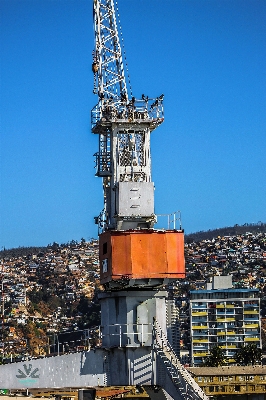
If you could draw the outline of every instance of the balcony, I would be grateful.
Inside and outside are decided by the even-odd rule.
[[[208,328],[207,324],[206,326],[204,325],[205,326],[201,325],[196,325],[192,326],[193,331],[194,330],[201,329],[208,329]]]
[[[192,309],[206,309],[206,305],[207,307],[206,303],[204,304],[199,305],[194,303],[191,304]]]
[[[251,324],[253,323],[247,324],[249,323],[245,324],[244,323],[244,328],[258,328],[259,326],[259,324],[257,323]]]
[[[244,310],[244,315],[250,314],[249,315],[259,314],[259,310],[253,310],[255,311],[247,310],[249,311]]]
[[[236,353],[234,352],[228,352],[228,350],[226,355],[229,357],[234,357]]]
[[[228,322],[235,321],[235,318],[233,317],[230,318],[228,317],[229,318],[225,317],[221,318],[223,317],[217,317],[217,322]]]
[[[193,339],[192,341],[193,345],[195,343],[208,343],[208,339]]]
[[[204,352],[208,351],[208,344],[194,344],[193,346],[193,350],[196,351],[200,351],[198,352],[202,351]]]
[[[245,316],[244,321],[244,325],[248,323],[253,324],[251,323],[257,324],[255,323],[259,323],[259,318],[255,316]]]
[[[245,337],[244,340],[245,342],[249,342],[260,341],[259,337]]]
[[[259,304],[258,303],[252,304],[244,303],[244,308],[255,309],[253,308],[258,308],[259,306]]]
[[[207,316],[207,312],[205,311],[193,311],[192,314],[193,318],[195,316]]]

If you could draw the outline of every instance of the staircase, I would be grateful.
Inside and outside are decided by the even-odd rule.
[[[162,330],[158,323],[154,319],[153,332],[153,341],[154,351],[161,361],[163,365],[163,368],[166,372],[166,374],[172,383],[172,389],[167,384],[167,379],[162,379],[160,385],[176,400],[209,400],[209,399],[187,371],[180,362],[173,349]]]

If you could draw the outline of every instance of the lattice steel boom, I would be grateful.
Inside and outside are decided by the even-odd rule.
[[[99,95],[99,99],[108,99],[119,100],[122,96],[126,101],[128,98],[127,89],[122,58],[121,48],[119,38],[116,20],[116,17],[113,0],[102,0],[100,1],[94,0],[93,6],[95,41],[95,49],[93,55],[93,61],[92,68],[95,75],[95,81],[94,92]]]

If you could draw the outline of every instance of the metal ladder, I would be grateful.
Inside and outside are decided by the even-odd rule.
[[[205,394],[199,386],[194,380],[186,369],[185,369],[176,355],[172,347],[168,341],[164,333],[159,325],[156,320],[154,320],[153,329],[153,342],[154,350],[157,355],[161,360],[167,373],[172,381],[175,388],[180,395],[181,398],[188,400],[209,400],[209,397],[205,395]]]
[[[104,386],[109,386],[111,381],[110,372],[110,366],[109,355],[109,351],[104,358],[104,370],[105,372],[103,380]]]

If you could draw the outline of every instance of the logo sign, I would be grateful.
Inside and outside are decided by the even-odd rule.
[[[23,366],[23,370],[19,368],[18,370],[18,374],[16,376],[17,378],[27,385],[31,385],[37,382],[37,380],[40,376],[39,372],[39,368],[35,368],[35,369],[32,368],[32,364],[27,364],[29,365],[24,364]]]

